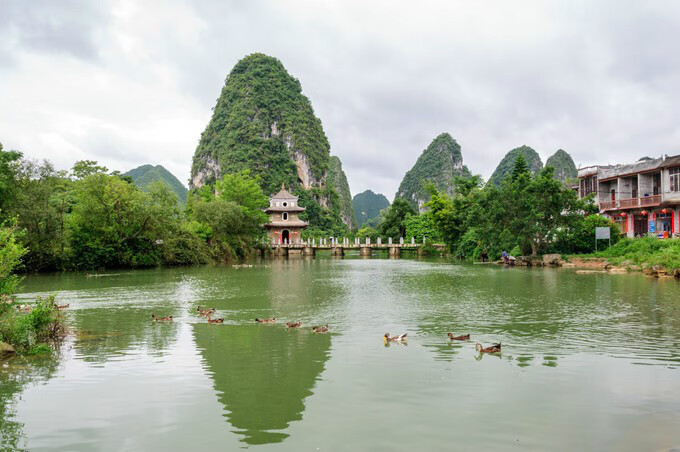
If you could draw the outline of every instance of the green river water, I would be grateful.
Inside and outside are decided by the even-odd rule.
[[[580,274],[568,269],[510,269],[492,265],[463,265],[442,260],[391,259],[350,256],[340,259],[328,257],[277,259],[254,262],[252,269],[215,266],[113,272],[95,279],[79,273],[29,276],[22,283],[20,299],[57,292],[59,303],[70,303],[66,316],[71,334],[55,356],[48,358],[16,358],[0,366],[0,435],[6,449],[95,451],[178,450],[313,450],[648,451],[680,449],[680,283],[637,275]],[[225,324],[209,324],[195,313],[197,305],[215,307]],[[501,355],[478,355],[473,344],[503,342]],[[408,332],[408,344],[384,345],[382,335]],[[448,332],[472,334],[471,342],[449,343]],[[308,326],[328,323],[331,334],[313,334]],[[254,317],[279,317],[279,324],[255,325]],[[150,314],[175,316],[171,324],[151,322]],[[285,321],[301,320],[304,328],[287,331]]]

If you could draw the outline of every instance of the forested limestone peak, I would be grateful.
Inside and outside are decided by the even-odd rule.
[[[422,153],[411,170],[407,171],[394,198],[404,198],[422,210],[425,202],[429,199],[429,195],[425,189],[424,185],[426,181],[432,181],[439,190],[451,194],[453,193],[453,177],[458,176],[469,176],[470,172],[463,163],[461,147],[449,133],[442,133],[434,139]]]
[[[181,204],[186,203],[187,195],[187,188],[171,173],[161,165],[154,165],[146,164],[130,170],[122,175],[131,177],[136,186],[145,191],[150,184],[156,181],[161,181],[167,184],[176,195]]]
[[[578,177],[578,172],[573,160],[569,153],[561,149],[559,149],[551,156],[546,161],[546,167],[551,165],[555,170],[555,178],[563,182],[567,182],[569,180],[574,180]]]
[[[523,155],[526,162],[533,175],[537,173],[544,167],[540,158],[540,157],[536,151],[529,146],[523,145],[508,152],[498,165],[489,180],[489,183],[493,183],[499,185],[506,176],[512,173],[516,159],[519,155]]]
[[[351,192],[346,175],[343,170],[341,160],[336,156],[331,156],[328,175],[328,180],[337,194],[337,205],[343,222],[350,228],[354,228],[356,224],[352,202]]]
[[[358,227],[368,223],[380,215],[380,211],[390,206],[390,203],[384,195],[375,193],[371,190],[367,190],[354,196],[352,203],[355,217]]]
[[[303,94],[300,82],[289,74],[279,59],[258,52],[245,57],[236,64],[227,77],[209,123],[202,134],[192,162],[191,187],[198,188],[204,185],[210,185],[225,174],[249,170],[258,180],[265,194],[275,193],[283,182],[299,197],[301,204],[308,208],[307,213],[311,226],[330,227],[340,223],[340,213],[331,205],[335,190],[326,184],[330,162],[330,146],[320,120],[315,115],[310,100]]]

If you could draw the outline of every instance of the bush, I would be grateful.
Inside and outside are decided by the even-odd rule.
[[[591,253],[595,251],[595,227],[611,227],[611,241],[612,245],[616,244],[621,238],[621,233],[617,224],[610,219],[599,215],[589,215],[587,216],[580,216],[573,219],[573,223],[569,226],[558,231],[555,246],[555,251],[566,254],[576,254]],[[607,245],[606,241],[599,241],[598,247]]]
[[[22,352],[27,352],[35,346],[46,341],[56,339],[63,335],[64,331],[63,318],[55,303],[55,296],[51,295],[45,298],[39,297],[29,313],[23,313],[13,309],[9,310],[0,319],[0,340],[9,343]]]
[[[643,237],[645,238],[624,239],[604,251],[598,252],[596,256],[605,257],[617,265],[627,260],[639,265],[645,263],[652,265],[659,265],[670,271],[680,268],[680,239],[669,239],[663,240],[653,237]]]

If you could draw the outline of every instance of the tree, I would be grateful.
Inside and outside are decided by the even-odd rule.
[[[256,178],[251,177],[249,169],[237,173],[223,175],[222,180],[217,181],[215,187],[217,195],[220,199],[234,203],[239,206],[247,220],[251,221],[253,227],[258,227],[269,219],[262,209],[268,206],[269,202],[268,198],[263,192]]]
[[[79,180],[85,179],[88,176],[96,174],[109,172],[106,167],[98,165],[98,161],[88,160],[82,160],[77,162],[76,162],[72,168],[71,174],[74,179]]]
[[[19,151],[4,151],[1,142],[0,144],[0,215],[2,214],[2,210],[5,210],[8,202],[12,196],[14,185],[15,169],[17,162],[21,159],[22,155]]]
[[[515,160],[512,175],[512,180],[514,181],[518,179],[521,175],[526,174],[531,174],[528,166],[526,160],[522,154],[519,154]]]
[[[395,239],[399,239],[401,237],[405,237],[406,229],[406,220],[409,215],[417,215],[416,209],[406,200],[402,198],[396,198],[391,206],[387,210],[383,220],[380,226],[381,235]]]
[[[22,256],[26,253],[26,249],[17,241],[16,234],[16,227],[14,222],[5,222],[0,225],[0,315],[10,306],[6,302],[13,294],[20,279],[12,273],[20,265]]]

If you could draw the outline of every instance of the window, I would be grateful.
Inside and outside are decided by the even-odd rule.
[[[596,191],[597,181],[597,176],[590,176],[592,177],[587,177],[580,180],[580,187],[581,197],[584,197]]]
[[[287,206],[287,202],[283,202],[283,206],[286,207]]]
[[[291,202],[291,204],[290,202],[291,206],[295,206],[295,202]]]
[[[276,202],[276,205],[277,207],[281,205],[280,204],[279,202]]]
[[[286,212],[285,211],[282,215],[282,219],[285,221],[289,220],[288,219],[288,213]]]
[[[670,179],[670,191],[673,192],[679,192],[680,190],[680,167],[677,167],[669,169]]]

